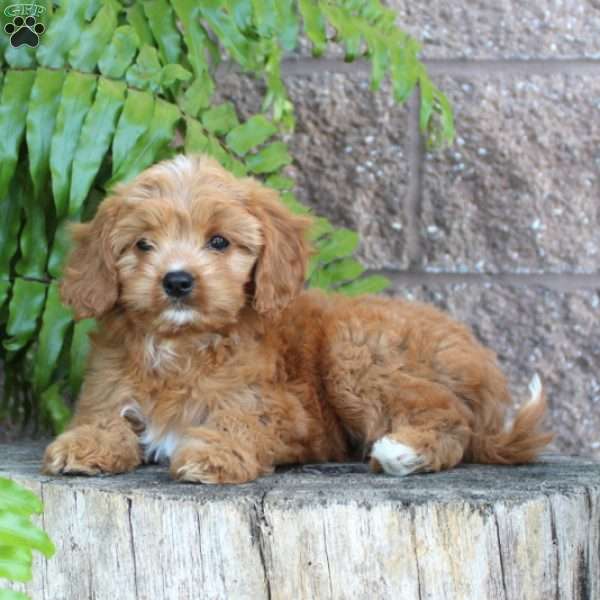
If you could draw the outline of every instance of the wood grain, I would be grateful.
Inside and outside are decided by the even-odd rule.
[[[600,464],[583,459],[548,456],[535,465],[516,467],[465,466],[445,473],[396,479],[368,473],[364,465],[328,465],[296,467],[247,485],[214,487],[171,482],[164,467],[146,467],[130,475],[94,478],[73,477],[53,478],[39,474],[40,445],[0,445],[0,475],[11,477],[42,496],[46,509],[40,520],[59,550],[52,560],[35,558],[33,582],[13,587],[29,593],[34,600],[156,600],[160,599],[253,600],[351,599],[436,600],[531,600],[566,599],[597,600],[600,596]]]

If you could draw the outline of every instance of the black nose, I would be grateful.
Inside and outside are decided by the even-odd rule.
[[[171,271],[166,274],[163,279],[163,287],[168,296],[175,298],[181,298],[190,294],[194,284],[194,278],[189,272],[179,270],[181,271]]]

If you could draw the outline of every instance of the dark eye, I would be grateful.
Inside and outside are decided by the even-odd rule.
[[[153,248],[151,244],[146,241],[148,240],[142,239],[141,239],[136,242],[136,247],[140,250],[144,252],[148,252],[149,251]]]
[[[223,250],[229,246],[229,241],[223,237],[219,235],[214,235],[216,236],[211,237],[208,243],[209,247],[219,251]]]

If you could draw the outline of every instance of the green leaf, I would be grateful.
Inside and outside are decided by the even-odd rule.
[[[35,76],[35,71],[8,71],[5,76],[0,103],[0,202],[3,202],[14,174],[19,150],[25,129],[25,125],[29,99]]]
[[[98,66],[101,73],[108,78],[121,79],[130,65],[135,56],[140,43],[139,37],[134,28],[128,25],[125,25],[117,28],[114,32],[110,44],[104,50],[98,61]]]
[[[100,77],[94,103],[85,118],[73,163],[69,205],[69,214],[72,218],[78,215],[112,139],[119,113],[123,104],[126,87],[124,83],[110,80]]]
[[[214,91],[214,84],[212,79],[206,72],[203,77],[198,77],[188,88],[185,92],[181,104],[182,110],[187,114],[193,117],[197,117],[200,111],[210,106],[210,102]]]
[[[284,205],[294,213],[297,214],[310,214],[310,209],[304,205],[299,202],[296,198],[293,193],[289,192],[284,192],[280,194],[280,199]]]
[[[92,23],[85,28],[77,43],[71,50],[69,54],[69,62],[74,69],[86,72],[92,72],[95,68],[105,48],[110,41],[117,26],[117,11],[113,2],[106,1],[95,17]]]
[[[11,287],[10,282],[6,281],[0,280],[0,309],[2,309],[7,301],[9,296],[9,292]],[[0,400],[0,407],[2,406],[2,402]],[[5,383],[6,386],[6,380]]]
[[[10,46],[9,41],[9,36],[5,35],[4,36],[0,35],[0,66],[4,66],[5,62],[4,56],[6,49]],[[7,23],[2,23],[2,27],[3,26]]]
[[[317,257],[320,263],[327,263],[335,259],[345,257],[353,253],[357,247],[359,242],[359,237],[356,232],[348,229],[340,228],[333,231],[320,247]]]
[[[8,546],[0,546],[0,578],[5,578],[14,581],[26,582],[32,578],[32,553],[28,548]]]
[[[155,102],[154,98],[150,93],[129,89],[127,92],[127,97],[117,125],[112,147],[113,175],[120,169],[124,162],[130,154],[139,138],[147,131],[153,115]]]
[[[334,229],[330,222],[326,219],[321,217],[317,217],[314,221],[309,233],[309,240],[314,241],[334,231]]]
[[[90,343],[89,334],[96,329],[96,321],[92,319],[85,319],[76,323],[74,327],[70,351],[70,361],[69,384],[74,395],[78,393],[85,373],[90,347]]]
[[[0,545],[29,548],[37,550],[49,559],[55,552],[54,546],[46,533],[33,524],[27,517],[4,510],[0,512]]]
[[[358,21],[346,10],[342,7],[326,4],[320,4],[321,9],[337,32],[337,37],[344,42],[346,49],[345,60],[349,62],[353,61],[357,56],[360,49],[362,37]]]
[[[236,127],[227,134],[226,141],[228,147],[240,156],[243,156],[250,150],[261,144],[277,132],[277,127],[262,115],[255,115],[242,124]]]
[[[441,125],[440,138],[440,143],[451,143],[455,134],[454,122],[452,109],[448,100],[444,94],[436,88],[434,98],[437,109],[440,113]]]
[[[252,0],[225,0],[224,3],[228,13],[232,16],[235,24],[238,29],[245,32],[247,30],[252,26]]]
[[[385,76],[389,63],[387,45],[378,37],[373,37],[375,38],[369,41],[370,52],[370,56],[372,64],[371,79],[371,91],[378,91]]]
[[[221,0],[203,0],[203,2],[198,3],[201,14],[221,43],[235,61],[247,68],[252,68],[255,64],[255,57],[248,39],[239,31],[230,17],[223,12],[221,4]]]
[[[90,109],[97,81],[95,76],[70,71],[67,76],[62,90],[55,128],[50,147],[50,168],[52,176],[52,188],[57,219],[61,219],[65,217],[68,211],[70,184],[73,161],[84,119]]]
[[[289,177],[285,177],[279,174],[270,175],[264,182],[267,186],[277,190],[292,190],[295,186],[295,181]]]
[[[22,187],[18,184],[18,178],[14,178],[12,182],[9,190],[0,200],[0,278],[8,278],[12,259],[17,249],[21,219],[22,195],[23,191]]]
[[[272,40],[267,40],[268,44],[264,44],[267,60],[264,69],[264,76],[267,86],[268,92],[263,103],[263,111],[272,106],[273,118],[276,122],[283,122],[284,124],[291,119],[290,125],[293,124],[293,117],[290,107],[292,106],[287,97],[287,92],[281,76],[281,64],[282,52],[278,45]]]
[[[154,107],[152,119],[147,130],[138,140],[107,185],[108,188],[118,181],[129,180],[155,161],[157,156],[172,140],[175,127],[181,115],[178,108],[174,105],[157,98]]]
[[[235,108],[232,103],[227,102],[209,109],[204,112],[201,119],[203,124],[208,132],[218,135],[222,135],[227,133],[239,124]]]
[[[143,3],[144,11],[152,33],[158,44],[160,50],[160,54],[163,64],[179,63],[181,51],[181,38],[175,24],[173,11],[166,0],[150,0]]]
[[[277,25],[277,8],[275,0],[252,0],[253,14],[253,19],[260,37],[272,37]],[[284,0],[278,0],[277,3],[281,2]]]
[[[230,161],[227,167],[236,177],[245,177],[248,173],[248,169],[246,165],[240,161],[239,161],[230,155]]]
[[[131,7],[127,9],[127,21],[132,26],[136,33],[140,45],[145,45],[154,46],[154,41],[153,36],[145,15],[142,3],[140,2],[134,2]]]
[[[294,50],[297,44],[299,28],[299,24],[297,16],[295,12],[295,2],[292,0],[277,0],[275,3],[276,7],[277,19],[276,30],[278,33],[278,37],[282,47],[285,51],[290,52]]]
[[[331,288],[334,284],[339,283],[352,281],[361,275],[366,268],[353,258],[345,258],[343,259],[334,261],[322,268],[317,270],[311,275],[310,286],[325,289]]]
[[[30,172],[36,198],[40,199],[42,191],[48,177],[49,169],[50,147],[61,96],[61,92],[65,76],[65,71],[38,68],[36,78],[31,93],[27,118],[27,129],[26,134],[29,157]]]
[[[299,0],[298,4],[304,23],[304,29],[309,39],[313,45],[313,56],[318,57],[322,55],[325,50],[327,42],[325,22],[317,1],[313,0]]]
[[[64,306],[61,302],[58,283],[54,281],[49,286],[42,322],[42,326],[38,338],[38,345],[34,361],[33,382],[34,388],[38,393],[45,389],[50,383],[53,371],[62,348],[65,336],[69,327],[73,320],[71,311]]]
[[[43,308],[46,294],[46,285],[40,282],[17,278],[14,283],[12,297],[9,306],[9,317],[7,327],[7,333],[10,338],[4,341],[4,346],[7,350],[16,351],[23,347],[33,336],[37,328],[37,322]]]
[[[10,590],[0,589],[0,600],[30,600],[29,596],[21,592]]]
[[[365,294],[376,294],[386,289],[389,285],[389,280],[382,276],[378,275],[367,276],[337,288],[343,294],[350,296],[355,296]]]
[[[156,93],[160,88],[162,69],[158,56],[158,51],[154,48],[144,44],[139,54],[135,63],[127,70],[126,77],[128,84],[143,90],[149,90]]]
[[[26,217],[24,227],[20,237],[21,257],[16,267],[18,273],[25,276],[40,277],[44,276],[47,259],[46,221],[47,205],[50,151],[51,141],[65,75],[65,71],[38,68],[29,103],[26,134],[29,159],[29,169],[33,186],[33,192],[27,187],[22,196],[22,201]]]
[[[308,287],[327,290],[331,288],[333,283],[329,272],[322,268],[315,268],[311,273],[308,282]]]
[[[44,205],[39,203],[32,189],[30,179],[23,173],[18,178],[20,190],[21,205],[25,213],[25,225],[22,230],[19,239],[19,243],[21,256],[15,267],[17,273],[26,277],[41,278],[45,276],[45,270],[47,259],[46,214]]]
[[[209,146],[209,139],[200,123],[193,119],[187,118],[185,120],[186,126],[185,145],[184,150],[186,154],[205,153]]]
[[[168,88],[179,81],[188,81],[192,77],[192,73],[180,65],[178,64],[169,64],[162,68],[160,79],[160,83],[163,87]]]
[[[247,169],[245,165],[230,155],[217,138],[207,133],[199,123],[193,119],[186,118],[186,122],[185,143],[184,150],[186,154],[207,154],[218,161],[223,167],[231,172],[238,177],[243,177],[247,175]]]
[[[71,412],[65,403],[58,383],[51,386],[41,394],[40,401],[40,407],[45,417],[50,423],[55,434],[59,434],[63,432],[71,417]]]
[[[206,150],[207,154],[218,161],[225,169],[229,170],[229,166],[231,158],[230,156],[217,140],[210,136],[208,145]]]
[[[79,0],[62,0],[58,9],[52,18],[45,33],[42,37],[36,53],[37,60],[41,65],[55,69],[64,67],[68,53],[77,43],[81,37],[85,22],[86,2]]]
[[[200,22],[200,9],[201,3],[196,0],[170,0],[175,11],[176,15],[182,26],[184,40],[187,47],[187,57],[196,77],[200,78],[204,73],[208,72],[208,66],[206,54],[207,47],[209,43],[208,37]],[[198,112],[189,114],[196,115]]]
[[[423,74],[419,80],[420,96],[420,109],[419,118],[420,128],[423,133],[427,132],[429,122],[433,112],[433,104],[434,100],[433,95],[434,90],[431,81]]]
[[[85,0],[87,5],[84,17],[87,22],[91,21],[99,11],[101,7],[103,2],[107,1],[113,3],[117,2],[119,0]]]
[[[27,46],[21,46],[16,48],[9,44],[5,51],[4,56],[7,64],[14,69],[28,69],[35,68],[36,64],[35,53],[35,49]],[[0,36],[4,36],[4,32],[0,32]]]
[[[418,76],[418,61],[407,47],[398,47],[394,46],[390,50],[391,77],[395,100],[401,104],[410,96],[417,82]]]
[[[64,263],[69,250],[71,241],[68,227],[70,223],[66,220],[58,221],[55,231],[47,267],[48,272],[51,277],[57,278],[61,276]]]
[[[282,141],[278,141],[271,144],[259,152],[247,158],[246,163],[250,170],[254,173],[258,174],[267,173],[271,173],[292,162],[292,159],[288,152],[287,146]]]
[[[25,515],[29,515],[33,513],[38,514],[42,512],[42,504],[39,498],[29,490],[6,478],[0,477],[0,510],[5,510]]]

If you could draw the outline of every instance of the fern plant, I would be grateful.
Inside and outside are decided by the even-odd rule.
[[[32,577],[32,551],[37,550],[49,558],[54,554],[55,548],[48,536],[30,521],[31,513],[42,513],[42,504],[37,496],[8,479],[0,477],[0,578],[21,582],[29,581]],[[19,592],[4,589],[0,589],[0,600],[27,600],[28,596]]]
[[[342,44],[347,61],[362,57],[372,64],[371,87],[375,92],[389,75],[396,100],[403,103],[418,85],[421,95],[420,126],[433,145],[453,138],[452,112],[444,95],[434,86],[418,58],[419,44],[395,26],[395,14],[373,0],[146,0],[63,0],[23,5],[46,27],[37,48],[11,46],[8,36],[0,36],[2,71],[0,105],[0,333],[3,339],[0,357],[6,369],[1,413],[15,421],[27,421],[61,430],[69,416],[64,394],[75,395],[80,386],[92,321],[73,322],[71,313],[59,302],[58,281],[68,244],[67,222],[91,218],[99,201],[115,183],[129,179],[154,162],[178,152],[208,152],[237,175],[256,175],[281,192],[281,200],[295,212],[309,211],[293,195],[293,181],[284,175],[292,159],[280,133],[294,129],[294,108],[287,95],[281,72],[282,57],[296,49],[300,34],[311,42],[314,56],[319,57],[330,43]],[[356,232],[333,227],[325,218],[317,218],[311,235],[317,252],[310,265],[309,285],[351,294],[380,291],[388,282],[381,276],[363,277],[364,267],[352,257],[359,240]],[[232,61],[242,72],[265,80],[266,90],[261,112],[242,122],[232,103],[215,104],[216,68],[222,60]]]

